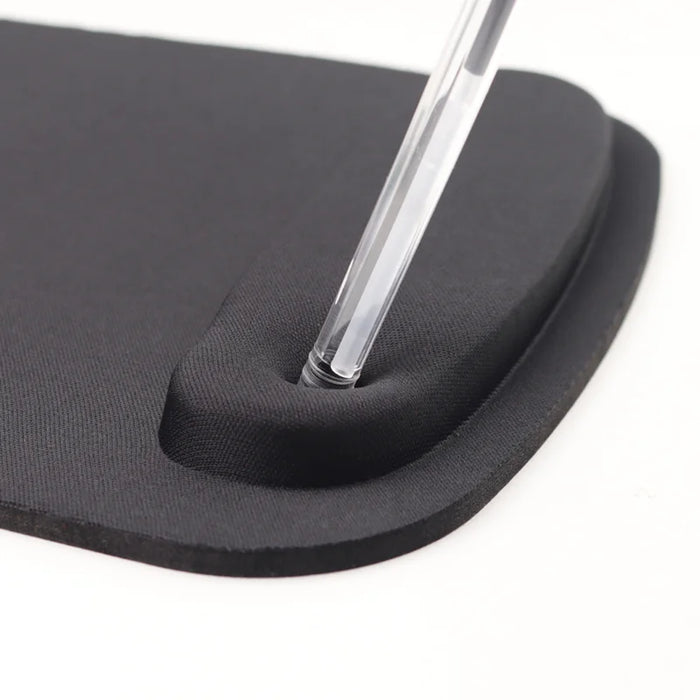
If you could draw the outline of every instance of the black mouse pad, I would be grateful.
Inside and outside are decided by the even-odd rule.
[[[3,22],[0,30],[0,525],[9,529],[166,567],[214,574],[267,576],[315,573],[368,564],[419,548],[459,526],[491,499],[545,440],[585,385],[615,334],[635,291],[653,234],[660,166],[654,148],[634,130],[607,117],[589,94],[554,78],[512,71],[500,71],[356,390],[333,392],[296,387],[296,380],[376,199],[425,83],[425,76],[335,62]]]

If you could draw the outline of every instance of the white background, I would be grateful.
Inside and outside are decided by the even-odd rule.
[[[552,437],[498,497],[465,526],[439,542],[399,559],[352,572],[287,580],[237,580],[178,573],[0,531],[0,696],[7,698],[366,698],[643,698],[700,699],[700,339],[698,306],[700,286],[700,150],[698,132],[699,11],[695,0],[660,2],[633,0],[520,0],[505,39],[503,63],[559,75],[589,89],[611,113],[639,127],[661,149],[664,171],[662,206],[650,265],[628,318],[594,379]],[[295,0],[233,0],[229,2],[0,0],[1,17],[311,54],[430,71],[461,0]]]

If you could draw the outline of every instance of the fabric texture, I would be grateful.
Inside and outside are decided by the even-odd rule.
[[[651,145],[630,128],[608,119],[586,93],[552,78],[508,71],[501,72],[364,372],[361,387],[352,392],[323,392],[294,385],[396,151],[425,80],[423,76],[335,62],[0,22],[0,453],[0,526],[171,568],[229,575],[289,575],[348,568],[395,556],[428,543],[459,526],[494,496],[546,438],[584,386],[618,328],[636,287],[651,239],[658,191],[658,159]]]
[[[351,196],[343,185],[365,153],[352,134],[339,135],[353,152],[349,167],[341,166],[335,179],[340,186],[317,190],[304,216],[290,218],[282,231],[266,232],[270,243],[235,285],[208,331],[188,352],[173,374],[161,429],[161,443],[167,455],[181,464],[259,483],[297,487],[342,484],[377,477],[420,457],[469,416],[505,375],[540,328],[582,254],[609,175],[611,123],[591,96],[574,87],[539,75],[506,72],[498,77],[452,180],[378,338],[358,387],[353,391],[317,391],[297,386],[298,375],[332,300],[371,207],[372,189]]]

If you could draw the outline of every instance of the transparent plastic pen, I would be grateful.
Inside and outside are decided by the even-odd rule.
[[[467,0],[436,69],[429,79],[411,123],[343,281],[301,375],[300,384],[313,387],[330,388],[349,388],[355,385],[364,363],[480,110],[496,71],[494,53],[515,0]]]

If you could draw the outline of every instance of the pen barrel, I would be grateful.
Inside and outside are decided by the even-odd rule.
[[[304,369],[300,384],[330,388],[346,388],[354,385],[466,141],[487,94],[496,71],[494,56],[496,48],[515,0],[467,0],[436,69],[429,79],[411,123],[336,297]]]

